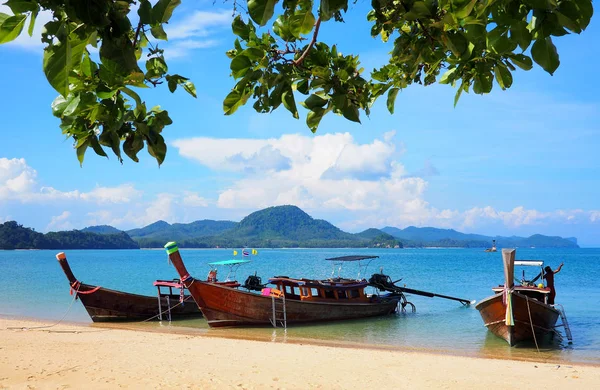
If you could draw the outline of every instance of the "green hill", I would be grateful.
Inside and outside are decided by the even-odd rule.
[[[98,226],[93,226],[87,227],[81,230],[82,232],[86,232],[98,234],[117,234],[122,233],[122,231],[118,229],[108,225],[96,225]]]
[[[122,232],[114,234],[99,234],[77,230],[57,232],[50,232],[46,234],[36,232],[32,229],[24,227],[13,220],[0,225],[0,249],[55,249],[59,250],[74,249],[139,249],[139,245],[129,237],[126,233]]]

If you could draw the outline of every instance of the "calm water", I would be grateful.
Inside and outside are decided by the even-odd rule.
[[[408,299],[417,306],[415,314],[400,314],[374,319],[279,329],[209,329],[204,319],[173,323],[169,326],[193,328],[197,331],[217,335],[233,335],[282,341],[299,338],[383,345],[405,349],[423,349],[468,355],[492,355],[506,357],[567,360],[600,364],[600,249],[551,250],[541,249],[517,249],[517,259],[542,259],[553,268],[564,261],[565,267],[556,277],[557,299],[565,308],[574,338],[574,344],[545,347],[539,354],[534,346],[511,348],[487,332],[474,305],[466,308],[457,302],[434,298],[412,296]],[[237,279],[243,281],[247,275],[256,271],[264,279],[274,275],[320,278],[330,277],[332,265],[323,258],[353,254],[373,254],[381,257],[372,261],[366,277],[383,267],[385,273],[409,287],[479,301],[491,294],[491,287],[503,282],[501,254],[472,249],[427,249],[371,250],[342,249],[264,250],[238,270]],[[25,316],[46,319],[61,319],[71,302],[68,283],[56,260],[54,251],[0,251],[0,315]],[[73,250],[66,253],[74,273],[79,280],[108,288],[155,296],[154,279],[170,279],[177,276],[173,267],[169,265],[164,250],[127,250],[81,251]],[[181,250],[182,256],[190,273],[204,279],[209,268],[207,262],[230,259],[232,250]],[[92,323],[82,305],[76,301],[66,316],[67,321]],[[342,272],[342,276],[357,277],[357,264],[348,264]],[[143,326],[157,327],[166,325],[155,322]],[[222,279],[226,273],[224,268],[219,275]]]

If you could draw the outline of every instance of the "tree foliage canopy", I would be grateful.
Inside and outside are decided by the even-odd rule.
[[[222,103],[227,116],[252,99],[256,112],[269,113],[283,105],[298,120],[298,103],[307,109],[306,124],[314,133],[325,114],[332,112],[359,123],[362,112],[367,115],[377,98],[385,96],[388,110],[393,114],[396,96],[400,90],[414,84],[428,85],[438,82],[456,87],[455,106],[463,92],[490,93],[495,81],[502,90],[513,84],[512,72],[519,68],[530,71],[535,63],[552,75],[561,63],[552,38],[582,32],[588,25],[593,13],[592,0],[373,0],[366,18],[372,24],[371,35],[391,44],[389,62],[365,76],[357,55],[340,53],[335,45],[318,40],[321,23],[342,22],[349,5],[348,0],[247,0],[247,12],[242,13],[234,0],[233,32],[237,37],[227,55],[231,59],[230,68],[235,84]],[[54,18],[45,25],[41,40],[45,44],[43,70],[50,84],[60,94],[52,104],[53,114],[60,118],[62,133],[73,138],[77,156],[81,164],[88,147],[101,156],[107,156],[104,147],[110,148],[121,162],[123,153],[137,163],[137,154],[145,147],[160,165],[164,161],[167,148],[161,131],[173,122],[166,111],[157,106],[149,109],[138,93],[140,89],[165,85],[174,93],[178,87],[195,97],[196,88],[188,78],[171,73],[158,41],[168,39],[164,29],[182,0],[77,0],[9,0],[5,3],[15,15],[0,14],[0,44],[12,41],[26,30],[30,36],[40,10],[50,11]],[[90,53],[91,46],[98,49],[98,57]],[[137,14],[130,11],[136,2]]]

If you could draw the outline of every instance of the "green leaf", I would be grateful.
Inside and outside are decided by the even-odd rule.
[[[52,111],[54,116],[58,117],[62,117],[62,115],[65,109],[69,103],[62,95],[58,95],[54,100],[51,105]]]
[[[526,70],[531,70],[533,65],[531,58],[525,55],[521,54],[509,54],[508,56],[513,63],[521,68],[521,69]]]
[[[493,84],[493,77],[492,73],[487,70],[482,70],[484,71],[479,70],[474,76],[473,91],[477,94],[483,94],[491,92]]]
[[[526,21],[520,21],[520,22],[511,26],[510,30],[511,38],[517,42],[520,48],[524,51],[528,48],[530,44],[532,39],[532,33],[528,30]]]
[[[139,162],[137,154],[144,146],[143,138],[137,131],[131,135],[127,137],[123,144],[123,150],[128,157],[135,162]]]
[[[167,146],[165,142],[163,137],[159,134],[152,134],[146,138],[148,150],[149,154],[155,158],[160,166],[164,161],[166,154],[167,150]]]
[[[244,76],[248,70],[252,65],[251,61],[247,56],[243,55],[238,55],[231,61],[230,68],[232,72],[233,77],[237,79]]]
[[[152,24],[153,22],[153,13],[152,6],[149,0],[140,0],[140,6],[138,10],[138,14],[140,18],[140,22],[143,24]]]
[[[316,108],[308,113],[306,121],[307,125],[311,130],[314,134],[316,132],[320,122],[327,111],[328,110],[326,110],[322,108]]]
[[[69,85],[68,78],[71,67],[71,54],[70,41],[66,40],[63,42],[59,42],[58,44],[49,46],[44,50],[43,69],[47,79],[54,89],[63,96],[67,97],[69,90]]]
[[[20,14],[18,15],[10,16],[4,19],[0,25],[0,44],[6,43],[11,41],[15,39],[19,36],[23,29],[27,16]]]
[[[347,11],[348,5],[348,0],[321,0],[320,5],[320,10],[319,14],[322,21],[328,21],[337,12],[341,10]]]
[[[196,89],[194,84],[191,81],[187,80],[189,81],[184,81],[182,85],[185,91],[187,92],[195,98],[197,97]]]
[[[552,38],[548,37],[544,39],[539,39],[535,41],[533,45],[531,50],[532,56],[534,61],[539,65],[546,71],[552,75],[556,70],[560,64],[559,57],[556,48],[552,42]]]
[[[89,146],[90,142],[89,138],[78,139],[78,146],[76,146],[76,154],[81,166],[82,166],[84,160],[85,152]]]
[[[90,143],[95,153],[100,156],[107,157],[108,159],[108,156],[103,149],[99,143],[97,137],[93,135],[89,137],[90,141]]]
[[[310,10],[298,10],[295,14],[291,16],[289,21],[290,29],[293,35],[298,38],[303,34],[307,34],[311,32],[315,23],[315,18],[313,14]]]
[[[264,26],[274,14],[274,7],[278,0],[248,0],[248,11],[252,19],[261,26]]]
[[[39,12],[39,7],[36,7],[31,13],[30,17],[30,21],[28,29],[28,34],[31,38],[33,36],[33,32],[35,25],[36,19]]]
[[[500,86],[503,90],[511,87],[513,80],[511,73],[506,66],[502,64],[495,65],[494,71],[496,80]]]
[[[328,102],[328,100],[321,97],[315,94],[311,94],[305,101],[301,103],[303,106],[310,110],[312,110],[316,108],[321,108],[325,106]]]
[[[459,100],[462,94],[463,90],[463,86],[461,83],[461,85],[458,89],[455,95],[454,100],[454,108],[456,107]],[[463,83],[464,85],[464,82]]]
[[[461,8],[457,10],[454,11],[454,16],[459,19],[463,19],[470,15],[474,7],[478,0],[472,0],[467,3]]]
[[[72,96],[71,94],[71,99],[68,100],[68,103],[64,110],[62,114],[62,116],[69,116],[73,115],[76,111],[80,102],[80,95]]]
[[[225,97],[223,104],[223,109],[226,115],[230,115],[234,113],[240,106],[244,104],[243,102],[242,95],[237,90],[233,90]]]
[[[388,111],[392,114],[394,114],[395,101],[399,91],[399,88],[393,88],[389,90],[387,100],[387,105]]]
[[[232,30],[234,34],[247,41],[249,39],[249,35],[251,30],[249,25],[244,22],[240,15],[237,15],[234,19],[232,23]]]
[[[299,119],[299,115],[297,109],[294,96],[291,87],[290,87],[284,91],[282,95],[282,102],[285,108],[289,110],[292,114],[295,119]]]
[[[164,30],[162,25],[154,25],[156,26],[152,26],[150,31],[151,31],[152,36],[153,36],[157,39],[164,40],[168,40],[168,38],[166,33]]]
[[[439,82],[441,84],[448,84],[453,82],[455,77],[454,74],[457,70],[457,68],[453,68],[451,69],[450,69],[443,74]]]
[[[351,121],[355,122],[360,123],[358,107],[351,103],[348,103],[344,108],[342,113],[345,118]]]
[[[99,138],[100,144],[106,146],[110,146],[113,152],[121,163],[123,161],[121,157],[120,148],[120,139],[118,135],[113,131],[107,130],[105,129]]]
[[[142,105],[143,104],[139,95],[128,87],[121,87],[121,91],[126,94],[132,98],[133,98],[136,103],[136,107],[138,107]]]
[[[39,11],[39,6],[37,5],[37,1],[25,0],[9,0],[4,3],[4,5],[10,8],[14,14],[22,14],[28,12],[32,12],[38,9]]]
[[[152,17],[155,24],[159,24],[168,22],[171,17],[173,12],[175,8],[181,4],[181,0],[159,0],[154,6],[152,10]]]

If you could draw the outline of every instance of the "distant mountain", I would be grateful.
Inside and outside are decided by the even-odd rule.
[[[46,234],[36,232],[32,229],[24,227],[13,220],[0,225],[0,249],[55,249],[59,250],[72,249],[139,249],[139,245],[129,237],[126,233],[122,232],[114,234],[99,234],[77,230],[57,232],[50,232]]]
[[[81,230],[82,232],[86,232],[98,234],[118,234],[122,233],[122,231],[118,229],[108,225],[96,225],[98,226],[93,226],[87,227]]]
[[[173,241],[181,242],[192,239],[196,239],[204,237],[215,236],[236,226],[237,222],[227,221],[201,220],[186,224],[178,223],[170,224],[164,221],[158,221],[142,228],[130,230],[126,232],[143,247],[162,247],[166,242]]]
[[[519,237],[515,236],[509,237],[496,236],[494,237],[475,234],[465,234],[452,229],[441,229],[430,227],[426,227],[420,228],[411,226],[404,229],[400,229],[393,227],[386,227],[380,230],[389,234],[402,241],[407,246],[469,247],[484,248],[491,247],[492,240],[496,240],[497,247],[531,247],[578,248],[577,240],[572,238],[568,239],[560,237],[551,237],[538,234],[528,237]]]
[[[125,232],[142,248],[162,248],[164,244],[170,241],[177,241],[180,247],[186,248],[242,247],[246,246],[257,247],[383,247],[387,248],[416,247],[442,247],[487,248],[492,245],[492,240],[496,240],[498,248],[505,247],[540,247],[573,248],[578,247],[576,238],[551,237],[537,234],[530,237],[494,237],[477,234],[468,234],[459,232],[453,229],[441,229],[430,227],[416,227],[412,226],[402,229],[391,227],[380,229],[371,228],[356,234],[345,232],[327,221],[315,219],[296,206],[287,205],[271,207],[251,213],[239,222],[227,221],[201,220],[186,224],[180,223],[170,224],[164,221],[158,221],[142,228],[134,229]],[[124,233],[113,227],[104,225],[85,228],[82,233],[112,235],[117,232]]]

